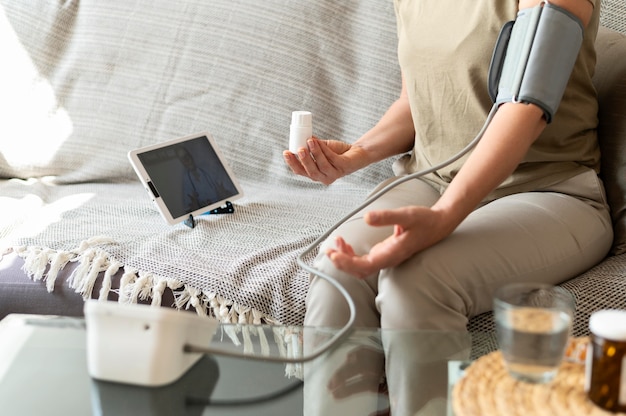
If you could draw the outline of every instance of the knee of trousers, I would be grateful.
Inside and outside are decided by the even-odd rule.
[[[392,269],[383,270],[379,278],[378,293],[376,304],[381,316],[381,329],[419,329],[426,330],[465,331],[468,320],[468,305],[471,301],[461,285],[447,269],[445,261],[438,260],[436,256],[418,254],[404,263]]]
[[[317,276],[312,275],[306,301],[305,326],[328,327],[334,328],[343,326],[349,319],[350,311],[347,301],[337,289],[324,279]],[[374,277],[370,279],[360,279],[339,270],[334,266],[327,256],[320,254],[315,262],[315,268],[336,280],[348,293],[354,303],[356,316],[355,327],[379,327],[380,322],[378,312],[375,306],[376,288]]]

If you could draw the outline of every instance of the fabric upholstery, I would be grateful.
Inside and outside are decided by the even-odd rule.
[[[601,15],[600,19],[601,25],[619,32],[626,34],[626,2],[623,0],[601,0]]]
[[[599,135],[601,150],[601,175],[605,184],[608,202],[611,207],[615,235],[612,253],[617,254],[626,253],[626,35],[605,28],[601,28],[598,35],[596,46],[598,57],[594,82],[598,93],[599,105]],[[619,56],[623,59],[614,59]]]
[[[61,310],[65,316],[83,316],[83,298],[67,286],[60,278],[56,283],[54,297],[47,291],[45,286],[39,282],[24,278],[23,260],[13,253],[1,258],[0,268],[0,320],[10,313],[44,314],[58,314]]]
[[[395,54],[396,37],[392,6],[387,2],[318,2],[314,7],[302,2],[279,1],[257,2],[251,0],[194,2],[136,0],[99,2],[94,0],[61,2],[2,0],[5,11],[1,16],[5,52],[13,62],[0,68],[0,108],[12,116],[0,125],[0,135],[3,141],[0,178],[25,178],[51,176],[56,183],[136,179],[124,155],[130,149],[205,130],[212,132],[238,176],[271,182],[287,177],[281,153],[288,139],[290,118],[292,110],[313,111],[315,135],[355,140],[395,98],[400,87]],[[353,180],[370,182],[379,172],[372,170],[356,175]]]

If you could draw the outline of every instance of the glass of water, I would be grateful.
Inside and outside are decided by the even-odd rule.
[[[496,292],[494,300],[494,316],[498,341],[508,372],[516,379],[533,383],[546,383],[554,378],[562,361],[568,339],[571,333],[575,308],[574,296],[561,287],[538,283],[514,283],[502,287]]]

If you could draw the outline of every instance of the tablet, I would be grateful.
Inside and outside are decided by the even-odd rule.
[[[129,151],[128,157],[134,169],[163,218],[170,224],[175,224],[204,213],[223,206],[227,203],[243,196],[243,192],[212,137],[209,133],[204,132]]]

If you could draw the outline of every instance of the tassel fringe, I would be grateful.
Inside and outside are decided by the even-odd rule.
[[[67,280],[68,285],[86,300],[93,297],[94,287],[99,275],[103,272],[102,285],[97,297],[101,301],[106,301],[112,289],[112,276],[123,268],[124,272],[120,280],[120,287],[117,291],[119,303],[135,303],[151,299],[151,305],[160,306],[165,288],[173,290],[175,300],[174,305],[177,309],[194,309],[199,316],[212,316],[222,323],[233,324],[223,327],[226,334],[236,346],[242,345],[239,334],[243,341],[243,353],[248,354],[255,353],[254,346],[258,345],[261,355],[270,355],[270,345],[262,324],[281,325],[277,321],[261,312],[246,306],[240,305],[215,293],[206,292],[182,283],[174,279],[160,277],[125,266],[97,246],[114,243],[108,238],[96,237],[82,242],[77,250],[61,251],[36,247],[19,247],[11,250],[24,259],[23,271],[34,281],[45,281],[48,292],[53,292],[59,273],[71,262],[78,264]],[[301,337],[298,337],[298,330],[287,330],[283,327],[274,327],[272,330],[279,355],[285,357],[296,357],[301,355]],[[302,369],[300,365],[287,365],[286,375],[290,377],[301,377]],[[253,337],[258,338],[258,343],[253,342]],[[250,327],[245,324],[253,324],[258,326]]]

